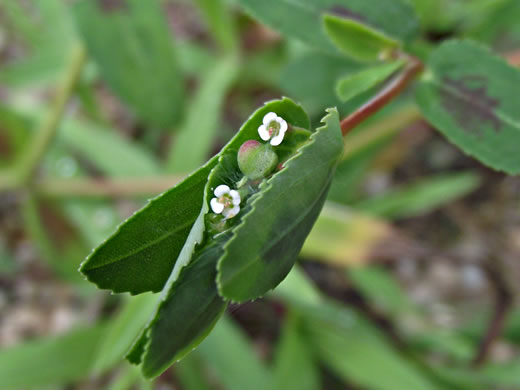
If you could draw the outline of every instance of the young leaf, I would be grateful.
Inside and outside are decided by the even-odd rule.
[[[10,348],[3,349],[0,353],[0,388],[4,390],[10,390],[34,388],[43,388],[47,386],[59,389],[59,385],[88,376],[91,370],[92,364],[97,352],[98,341],[104,334],[106,327],[101,325],[91,327],[72,330],[62,335],[26,342]]]
[[[196,353],[188,355],[177,364],[176,365],[174,370],[176,379],[179,381],[183,389],[196,390],[213,390],[209,383],[209,378],[207,377],[205,367],[200,356]]]
[[[92,369],[93,374],[100,374],[120,362],[128,350],[135,338],[135,336],[146,323],[154,308],[158,296],[151,294],[143,294],[136,297],[130,297],[114,318],[108,323],[105,332],[99,341],[99,345]]]
[[[229,88],[234,80],[238,69],[238,64],[236,56],[230,55],[214,63],[213,68],[200,80],[201,84],[190,105],[183,124],[179,130],[168,158],[167,167],[168,171],[175,173],[189,172],[199,166],[207,157],[212,147],[220,119],[221,110]]]
[[[233,15],[226,1],[222,0],[195,0],[207,24],[213,38],[222,50],[230,51],[236,48],[238,40],[238,36]]]
[[[320,388],[320,379],[319,370],[308,344],[305,335],[302,331],[302,322],[300,317],[294,312],[290,312],[285,323],[281,338],[278,344],[274,362],[274,376],[272,388],[276,390],[314,390]]]
[[[373,66],[358,73],[350,74],[337,82],[336,89],[337,95],[342,102],[345,102],[367,91],[383,82],[404,65],[404,61],[396,61],[389,63]]]
[[[92,252],[81,266],[80,271],[92,282],[100,288],[109,289],[116,293],[123,292],[137,294],[149,291],[158,292],[163,288],[182,249],[202,206],[203,192],[209,173],[216,163],[214,158],[204,166],[173,188],[157,197],[123,224],[118,229],[110,238]]]
[[[215,375],[218,379],[223,389],[230,390],[257,390],[272,389],[269,385],[271,381],[271,373],[263,363],[258,355],[256,350],[242,330],[227,316],[223,316],[222,320],[216,325],[212,333],[200,346],[198,350],[199,355],[203,357],[208,367]]]
[[[177,120],[182,108],[183,84],[169,30],[158,0],[143,1],[139,0],[123,0],[119,1],[79,1],[74,4],[73,9],[80,32],[90,54],[98,65],[101,74],[116,94],[124,101],[148,124],[159,127],[170,127]]]
[[[399,46],[399,42],[372,28],[368,27],[364,24],[353,19],[338,17],[334,15],[325,14],[323,18],[325,30],[328,36],[338,49],[346,55],[360,61],[373,62],[383,58],[388,55],[391,51]]]
[[[520,71],[508,65],[505,61],[479,45],[468,41],[451,41],[442,45],[432,53],[428,63],[432,73],[425,76],[417,92],[417,100],[425,117],[452,142],[465,152],[491,167],[512,174],[520,174],[520,155],[518,146],[520,142],[520,101],[518,97],[518,85],[520,85]]]
[[[142,372],[145,377],[152,378],[163,372],[173,361],[178,360],[197,346],[209,333],[227,306],[218,293],[215,282],[216,274],[216,263],[222,251],[220,244],[218,241],[201,251],[196,252],[196,256],[181,272],[174,285],[168,292],[161,302],[156,316],[148,328],[146,335],[148,340],[142,358]]]
[[[317,117],[323,113],[323,107],[328,107],[339,106],[340,102],[337,98],[334,89],[337,80],[347,75],[356,73],[364,69],[361,65],[348,58],[335,55],[331,55],[315,50],[308,49],[288,63],[279,76],[278,85],[289,95],[300,101],[311,117]],[[342,107],[338,110],[342,112]]]
[[[199,215],[188,236],[163,291],[161,300],[152,319],[139,337],[127,358],[133,363],[142,365],[143,374],[148,377],[156,377],[174,361],[179,359],[198,345],[213,327],[227,304],[218,293],[215,281],[217,261],[222,257],[224,243],[229,240],[230,231],[211,237],[205,233],[205,216],[209,208],[209,200],[213,195],[213,190],[217,185],[225,183],[231,186],[234,180],[238,180],[241,176],[237,171],[237,151],[244,141],[259,137],[257,129],[266,113],[275,112],[283,116],[294,126],[309,126],[308,118],[300,106],[288,99],[270,102],[255,112],[252,116],[242,127],[238,133],[222,150],[218,157],[218,163],[207,178],[204,199]],[[176,319],[182,318],[183,322]]]
[[[377,30],[398,41],[407,41],[414,37],[418,30],[418,23],[413,9],[409,4],[396,0],[345,0],[265,0],[261,1],[253,0],[237,0],[241,5],[254,17],[289,37],[297,39],[322,51],[326,51],[337,54],[337,50],[327,36],[323,28],[321,18],[325,13],[347,18]]]
[[[323,119],[324,125],[313,133],[307,143],[299,149],[297,154],[286,162],[283,169],[266,182],[260,185],[260,191],[247,202],[252,207],[242,218],[240,223],[233,231],[233,236],[225,246],[225,253],[219,261],[218,285],[221,295],[229,300],[240,301],[258,298],[278,285],[285,277],[292,267],[303,244],[321,210],[327,194],[337,161],[341,154],[343,145],[337,110],[330,109],[328,115]]]
[[[101,127],[89,122],[76,120],[72,118],[67,118],[62,121],[59,137],[76,151],[93,163],[101,170],[107,174],[113,176],[128,177],[153,175],[159,172],[160,166],[157,160],[149,153],[138,145],[127,140],[114,130]]]
[[[284,99],[269,102],[253,114],[236,135],[222,150],[220,154],[211,159],[208,163],[172,189],[160,195],[120,226],[113,236],[97,248],[93,252],[81,266],[80,271],[86,275],[88,280],[94,283],[100,288],[109,289],[115,292],[127,292],[137,294],[148,291],[158,292],[163,288],[199,215],[203,202],[203,192],[209,174],[217,162],[219,155],[229,150],[237,151],[241,144],[249,139],[258,138],[257,129],[264,115],[271,111],[281,113],[287,121],[295,126],[305,128],[310,127],[309,119],[301,107],[289,99]],[[186,263],[190,261],[188,256]]]

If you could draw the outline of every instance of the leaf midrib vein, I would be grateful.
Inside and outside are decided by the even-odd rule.
[[[194,221],[189,222],[182,225],[177,225],[177,229],[170,231],[164,234],[156,239],[149,242],[147,244],[135,249],[135,250],[128,252],[121,256],[99,265],[85,269],[85,271],[88,271],[107,266],[111,265],[124,259],[132,256],[155,245],[160,242],[172,235],[180,231],[188,226],[193,225]],[[93,256],[95,256],[96,252]]]
[[[280,240],[276,240],[277,243],[283,238],[291,231],[304,219],[305,219],[320,199],[323,194],[323,192],[327,190],[328,186],[328,182],[330,182],[330,177],[327,181],[327,185],[324,186],[322,190],[313,202],[311,206],[307,208],[307,211],[298,218],[293,221],[294,222],[280,234]],[[253,258],[251,260],[244,264],[235,271],[232,276],[228,278],[227,283],[235,279],[246,269],[252,266],[256,262],[258,258],[262,257],[267,251],[271,249],[274,245],[273,241],[272,241],[261,248],[263,249],[258,250],[260,255]]]

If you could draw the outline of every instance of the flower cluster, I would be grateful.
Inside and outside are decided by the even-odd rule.
[[[253,140],[246,141],[239,150],[237,158],[239,167],[244,175],[244,179],[251,180],[257,180],[267,176],[274,170],[278,162],[278,157],[270,146],[277,146],[281,144],[288,129],[288,123],[274,112],[269,112],[263,118],[262,124],[258,128],[258,134],[263,141],[270,141],[265,145]],[[214,191],[214,198],[211,199],[210,204],[212,211],[216,214],[221,214],[225,220],[235,217],[240,211],[241,196],[239,191],[230,188],[229,186],[223,184],[216,187]]]

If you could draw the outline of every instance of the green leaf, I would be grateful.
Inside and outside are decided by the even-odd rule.
[[[227,2],[223,0],[196,0],[201,12],[205,19],[213,38],[218,44],[222,50],[230,51],[237,47],[238,39],[237,30],[234,21],[233,15],[228,6]]]
[[[117,231],[105,242],[97,248],[93,252],[81,266],[80,271],[92,282],[100,288],[110,289],[115,292],[129,292],[133,295],[148,291],[159,292],[166,282],[181,251],[195,221],[199,215],[203,199],[203,191],[209,173],[216,163],[216,159],[212,159],[208,163],[175,187],[152,200],[147,205],[119,227]]]
[[[323,119],[324,125],[311,135],[310,139],[297,153],[286,162],[284,168],[267,181],[260,185],[260,191],[248,200],[251,209],[243,216],[239,225],[233,229],[233,236],[225,246],[225,253],[219,261],[218,285],[220,293],[228,299],[235,301],[243,301],[257,298],[278,285],[285,277],[292,267],[303,244],[323,206],[337,162],[343,148],[342,138],[337,110],[330,109],[328,115]]]
[[[306,50],[305,52],[289,62],[281,73],[277,81],[277,85],[283,89],[289,95],[300,101],[311,117],[321,116],[324,107],[328,107],[339,106],[340,102],[334,92],[334,88],[337,80],[348,75],[360,71],[362,67],[349,58],[326,54],[316,50]]]
[[[397,350],[384,333],[360,313],[323,297],[309,281],[299,269],[295,269],[273,294],[279,296],[299,314],[302,320],[302,331],[308,347],[312,350],[313,355],[347,383],[363,388],[378,390],[399,390],[406,389],[443,390],[448,388],[439,385],[431,379],[425,370]]]
[[[50,0],[43,2],[32,2],[28,7],[9,0],[2,0],[0,3],[6,15],[7,22],[15,27],[15,34],[22,36],[25,42],[29,47],[29,55],[9,61],[0,68],[0,83],[16,87],[37,86],[48,86],[60,81],[62,74],[62,69],[67,62],[70,51],[77,43],[77,35],[70,14],[68,5],[60,0]]]
[[[491,3],[491,8],[488,4],[484,11],[485,20],[475,29],[471,32],[470,36],[489,45],[501,53],[505,53],[517,50],[520,45],[520,25],[518,21],[520,17],[520,3],[516,1],[505,0]]]
[[[218,293],[215,282],[217,260],[222,257],[224,243],[229,240],[230,232],[224,233],[214,238],[204,234],[205,215],[209,208],[208,204],[214,188],[224,180],[229,184],[235,179],[239,179],[231,169],[237,165],[236,152],[243,142],[252,138],[259,138],[257,129],[265,114],[272,111],[281,115],[290,123],[296,126],[309,126],[308,118],[300,106],[288,99],[270,102],[255,112],[249,120],[245,123],[237,134],[222,150],[218,157],[218,163],[208,176],[204,196],[204,202],[199,207],[200,213],[189,234],[162,293],[162,298],[151,321],[140,335],[128,357],[132,363],[142,365],[143,374],[147,377],[156,377],[174,361],[181,358],[199,344],[208,334],[227,305]],[[183,318],[182,322],[174,319]]]
[[[414,37],[418,29],[418,24],[412,7],[406,3],[396,0],[386,0],[382,2],[378,0],[268,0],[261,1],[252,0],[237,0],[241,5],[255,18],[277,30],[288,37],[295,38],[320,50],[338,54],[337,50],[327,36],[322,25],[322,17],[325,13],[347,18],[364,24],[368,27],[375,29],[398,41],[407,41]]]
[[[349,279],[358,290],[366,297],[380,310],[396,318],[400,315],[408,314],[416,309],[394,276],[389,271],[377,266],[367,266],[365,267],[353,267],[348,270],[348,275]]]
[[[323,18],[325,30],[328,36],[338,49],[346,55],[360,61],[372,62],[389,56],[392,50],[399,46],[399,42],[390,38],[378,31],[368,27],[362,23],[352,19],[344,18],[328,14],[325,14]]]
[[[23,343],[0,351],[0,389],[9,390],[35,388],[42,388],[46,386],[57,386],[68,382],[86,377],[90,372],[93,360],[96,355],[99,338],[104,334],[105,326],[96,326],[87,328],[73,330],[62,335]]]
[[[60,127],[59,137],[69,146],[93,163],[101,170],[107,174],[113,176],[122,176],[127,177],[152,175],[157,174],[160,170],[159,162],[151,154],[147,153],[144,149],[122,137],[119,133],[112,129],[104,128],[88,122],[76,120],[72,118],[65,118]]]
[[[184,123],[180,128],[177,135],[167,163],[168,170],[173,173],[182,173],[191,171],[196,168],[207,158],[212,146],[220,121],[221,112],[223,103],[230,86],[234,80],[238,69],[238,62],[236,56],[228,56],[216,62],[211,70],[201,79],[201,85],[189,107]]]
[[[117,377],[112,380],[105,388],[107,390],[128,390],[136,388],[133,387],[140,377],[140,372],[135,367],[131,366],[126,366],[119,370]]]
[[[410,389],[439,390],[444,388],[433,382],[396,350],[390,342],[372,323],[355,312],[329,304],[320,309],[307,307],[308,315],[305,328],[307,332],[306,336],[310,345],[325,365],[347,382],[352,383],[364,388],[379,390],[395,390]],[[316,318],[316,311],[321,311],[321,319]]]
[[[475,190],[480,184],[480,180],[478,176],[471,172],[453,174],[445,174],[421,179],[417,182],[394,189],[387,192],[359,202],[352,206],[356,209],[372,215],[390,218],[395,218],[410,217],[424,214],[465,195]]]
[[[29,137],[28,124],[26,118],[4,105],[0,105],[0,167],[8,166],[12,166],[15,161],[24,149],[21,149],[25,146]]]
[[[203,364],[202,360],[195,350],[196,352],[188,355],[174,367],[175,376],[183,387],[190,390],[212,390],[212,387],[210,387],[208,378],[206,378],[205,366]]]
[[[520,85],[520,70],[511,67],[506,62],[483,47],[469,41],[451,41],[442,45],[433,52],[428,62],[431,72],[425,76],[417,92],[417,100],[424,116],[452,142],[466,153],[495,169],[511,174],[520,174],[520,154],[517,147],[520,142],[520,103],[517,86]]]
[[[314,390],[320,388],[320,375],[318,367],[315,361],[302,328],[302,322],[300,317],[294,312],[290,312],[283,329],[281,339],[278,344],[274,362],[274,382],[272,388],[276,390]]]
[[[106,331],[103,336],[99,341],[99,346],[92,370],[96,374],[102,373],[122,360],[132,344],[136,335],[146,323],[155,308],[155,303],[158,297],[152,294],[144,294],[139,296],[129,298],[117,314],[107,326]]]
[[[345,102],[367,91],[383,82],[398,70],[404,65],[404,61],[395,61],[395,62],[373,66],[355,74],[351,74],[339,80],[336,86],[336,91],[337,95],[341,101]]]
[[[183,81],[178,69],[176,55],[168,26],[158,0],[143,1],[139,0],[125,0],[114,2],[91,1],[83,0],[75,3],[73,9],[80,32],[90,54],[99,67],[100,73],[117,95],[135,111],[137,115],[150,125],[158,127],[171,127],[179,117],[182,108]]]
[[[262,362],[256,352],[253,346],[241,329],[237,326],[225,315],[215,327],[210,336],[202,343],[197,351],[200,356],[205,360],[206,364],[215,375],[226,390],[261,390],[268,389],[271,382],[271,373]]]
[[[227,305],[218,294],[215,282],[216,274],[216,263],[222,251],[221,247],[217,241],[214,244],[198,252],[188,265],[182,269],[172,288],[168,289],[166,295],[162,300],[155,316],[144,335],[148,339],[142,357],[142,372],[145,377],[152,378],[158,375],[171,365],[173,361],[178,360],[191,351],[207,336],[222,314]]]
[[[203,200],[203,192],[209,174],[217,162],[218,154],[201,168],[175,187],[153,199],[150,203],[121,225],[115,233],[94,251],[81,266],[80,271],[86,275],[88,280],[94,283],[100,288],[110,289],[115,292],[127,292],[137,294],[148,291],[158,292],[163,288],[202,208]],[[264,115],[271,111],[282,113],[287,121],[299,127],[309,127],[309,120],[303,109],[289,99],[284,99],[270,102],[255,112],[230,142],[222,150],[221,154],[231,149],[237,151],[241,144],[249,139],[258,137],[257,129]],[[186,263],[190,261],[188,256]]]

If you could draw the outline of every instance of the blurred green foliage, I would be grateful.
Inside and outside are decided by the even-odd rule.
[[[334,106],[345,116],[369,98],[384,77],[362,82],[355,99],[342,103],[335,94],[337,81],[348,80],[374,67],[339,56],[332,43],[313,24],[303,31],[292,14],[310,17],[318,12],[318,1],[180,0],[79,0],[74,3],[60,0],[30,1],[0,0],[0,202],[9,207],[8,199],[15,190],[23,239],[29,240],[57,283],[70,287],[82,300],[113,299],[94,290],[77,271],[80,262],[146,199],[174,185],[178,177],[188,174],[214,155],[258,105],[268,98],[285,94],[301,102],[316,124],[327,107]],[[477,369],[469,365],[487,324],[488,313],[476,312],[454,327],[443,328],[432,322],[422,306],[412,301],[389,269],[367,263],[370,251],[391,235],[395,222],[429,214],[477,190],[482,181],[474,167],[439,173],[436,169],[418,180],[407,176],[375,193],[367,190],[365,178],[375,170],[394,177],[394,166],[385,163],[388,153],[402,153],[401,130],[421,117],[409,93],[354,131],[348,140],[324,210],[302,251],[302,260],[317,259],[334,267],[336,275],[395,326],[389,331],[366,311],[323,294],[297,266],[277,290],[262,299],[273,310],[254,327],[235,320],[250,304],[230,309],[205,342],[155,382],[144,381],[138,371],[122,359],[153,310],[157,296],[150,294],[115,299],[117,309],[99,313],[87,323],[57,335],[41,336],[0,350],[0,386],[1,390],[77,388],[91,380],[95,389],[151,389],[166,381],[186,390],[322,389],[518,389],[520,361],[516,355],[504,363],[490,362]],[[517,0],[395,0],[395,9],[403,9],[400,20],[388,18],[380,1],[368,12],[366,2],[355,0],[356,11],[373,23],[381,22],[387,35],[406,39],[406,49],[425,59],[440,40],[468,36],[492,47],[498,54],[520,49],[520,6]],[[39,124],[51,114],[56,91],[68,71],[70,56],[78,46],[86,49],[88,55],[51,143],[44,145],[36,176],[13,190],[18,164],[30,150]],[[13,250],[17,238],[7,234],[0,241],[0,287],[4,279],[14,281],[26,271]],[[520,339],[520,311],[513,309],[500,340],[518,350]],[[255,327],[276,328],[271,337],[257,337]],[[286,35],[281,36],[254,21],[249,14]],[[286,13],[273,19],[274,9]],[[310,37],[310,47],[301,44]],[[420,24],[413,16],[412,4]]]

